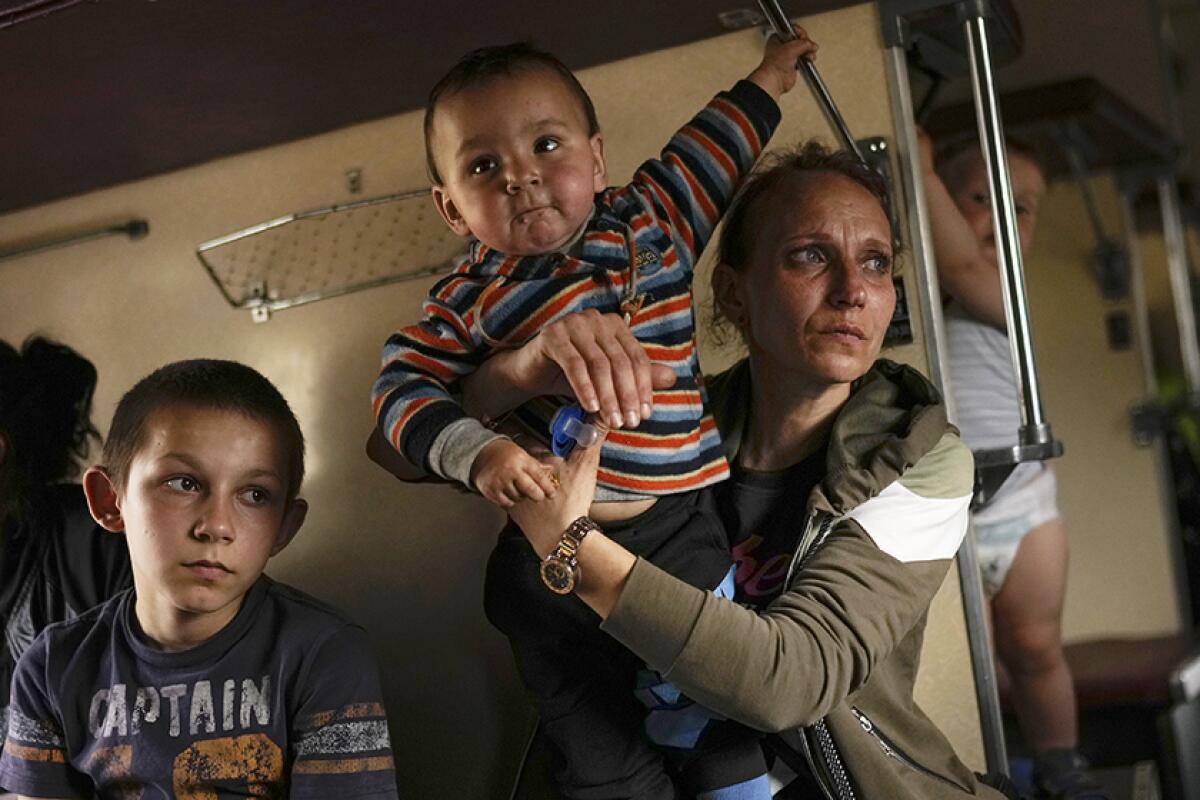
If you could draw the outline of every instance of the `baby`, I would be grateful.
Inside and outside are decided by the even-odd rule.
[[[691,290],[694,266],[743,177],[750,170],[779,121],[778,98],[796,83],[796,64],[816,47],[800,30],[796,41],[768,40],[761,64],[728,92],[722,92],[670,140],[659,159],[643,163],[627,186],[608,189],[604,144],[590,99],[572,73],[554,57],[523,44],[486,48],[465,55],[432,90],[425,115],[426,151],[435,204],[448,227],[477,241],[425,301],[423,320],[390,336],[372,396],[381,434],[409,463],[476,490],[501,507],[554,494],[554,475],[518,444],[468,416],[449,389],[494,353],[524,345],[550,323],[574,312],[621,314],[648,356],[672,369],[676,382],[636,412],[603,414],[601,421],[615,430],[604,440],[593,517],[605,521],[607,533],[688,583],[707,588],[732,583],[730,551],[713,509],[702,507],[697,490],[727,477],[728,469],[704,391],[696,351]],[[546,733],[564,759],[556,777],[566,794],[586,785],[624,796],[669,796],[658,753],[647,756],[631,739],[626,716],[613,723],[612,707],[629,702],[636,667],[569,595],[576,579],[573,549],[588,531],[571,526],[556,554],[540,564],[521,537],[503,539],[489,564],[487,614],[510,638],[526,685],[534,694]],[[645,726],[657,742],[685,752],[698,748],[706,721],[693,714],[670,714],[685,730],[652,714]],[[542,441],[563,399],[542,397],[513,411],[512,420]],[[689,704],[668,690],[655,692],[674,709]],[[579,398],[589,412],[601,412],[594,398]]]

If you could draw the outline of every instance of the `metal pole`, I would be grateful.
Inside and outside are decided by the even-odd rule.
[[[1066,145],[1063,149],[1074,179],[1082,197],[1098,246],[1106,242],[1108,238],[1089,182],[1086,168],[1078,149],[1073,142]]]
[[[844,148],[855,155],[861,163],[868,163],[850,132],[831,95],[813,64],[805,58],[797,63],[797,69],[801,72],[831,127],[838,136]],[[777,0],[759,0],[759,7],[781,41],[790,41],[796,38],[790,19],[783,11]]]
[[[1021,427],[1018,438],[1021,445],[1037,445],[1054,441],[1049,425],[1045,421],[1033,352],[1019,240],[1007,160],[1007,152],[999,104],[992,72],[990,50],[985,17],[977,11],[963,23],[969,48],[971,75],[982,154],[987,167],[998,263],[1000,268],[1006,309],[1007,331],[1020,398]]]
[[[888,48],[886,61],[889,90],[896,126],[900,183],[914,267],[912,274],[917,285],[926,353],[930,377],[943,396],[949,420],[955,421],[956,410],[949,384],[944,350],[945,334],[941,298],[922,179],[913,105],[905,50],[901,45]],[[968,531],[956,559],[987,770],[1008,774],[1008,764],[993,656],[984,612],[985,604],[974,533],[973,526]]]
[[[1122,187],[1118,194],[1121,225],[1130,267],[1130,291],[1133,308],[1134,324],[1142,365],[1143,379],[1147,398],[1154,398],[1157,393],[1157,378],[1152,343],[1148,301],[1145,288],[1144,269],[1137,244],[1136,221],[1131,195],[1127,189]]]
[[[0,252],[0,261],[21,257],[111,236],[120,235],[128,236],[132,241],[145,237],[149,230],[148,223],[144,220],[132,220],[127,223],[113,226],[108,226],[63,237],[21,245],[10,250]]]
[[[1197,332],[1189,266],[1176,184],[1173,176],[1164,176],[1157,179],[1157,187],[1162,217],[1165,246],[1187,388],[1190,396],[1200,395],[1200,348],[1197,341]]]
[[[1149,310],[1144,281],[1144,269],[1137,244],[1137,230],[1133,202],[1133,186],[1124,184],[1120,188],[1119,197],[1122,231],[1129,256],[1131,293],[1139,351],[1143,364],[1143,376],[1146,388],[1146,404],[1155,404],[1158,387],[1151,336]],[[1183,537],[1180,527],[1179,512],[1174,490],[1175,480],[1172,473],[1165,435],[1159,434],[1152,443],[1160,505],[1167,528],[1172,570],[1175,582],[1176,605],[1184,630],[1193,627],[1191,605],[1187,597],[1189,581],[1183,549]]]

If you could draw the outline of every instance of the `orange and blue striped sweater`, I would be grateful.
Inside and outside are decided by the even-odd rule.
[[[575,256],[558,253],[519,257],[505,255],[477,241],[424,301],[422,321],[394,332],[384,346],[381,372],[372,389],[377,424],[388,441],[413,464],[428,467],[428,453],[442,429],[466,415],[449,391],[455,382],[473,371],[496,350],[519,347],[557,318],[587,309],[617,314],[629,274],[630,249],[636,250],[638,292],[646,299],[629,324],[651,360],[671,366],[677,376],[673,388],[655,392],[654,413],[635,430],[613,430],[603,444],[597,494],[608,500],[624,495],[662,495],[695,489],[724,479],[729,474],[699,371],[691,290],[695,264],[741,181],[753,165],[781,118],[777,104],[753,82],[741,81],[729,91],[720,93],[669,141],[660,158],[643,163],[628,186],[608,189],[596,196],[594,213]],[[551,415],[566,400],[540,397],[515,411],[516,420],[544,441]]]

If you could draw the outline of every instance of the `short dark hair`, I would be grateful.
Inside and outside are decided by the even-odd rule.
[[[30,336],[19,350],[0,340],[0,431],[9,439],[10,451],[5,468],[13,477],[18,495],[28,490],[77,477],[92,443],[100,441],[98,432],[89,418],[98,373],[92,363],[70,347],[40,336]]]
[[[982,160],[978,139],[974,137],[966,137],[954,141],[938,151],[935,158],[935,169],[944,184],[952,193],[959,188],[966,174],[966,167]],[[1005,133],[1005,141],[1007,153],[1020,155],[1034,164],[1044,177],[1047,173],[1047,157],[1042,147],[1034,140],[1023,137],[1018,134]]]
[[[304,440],[299,424],[284,397],[270,381],[251,367],[233,361],[210,359],[193,359],[166,364],[142,379],[122,397],[113,416],[103,453],[105,466],[118,489],[124,486],[132,460],[143,443],[146,422],[155,411],[172,407],[187,407],[238,412],[250,418],[272,424],[280,437],[287,455],[288,501],[298,496],[304,473]]]
[[[542,69],[549,70],[561,78],[576,97],[585,115],[591,137],[600,131],[592,100],[569,68],[554,56],[524,41],[475,49],[462,56],[435,85],[430,93],[425,107],[424,132],[428,178],[437,186],[443,183],[432,153],[432,136],[434,116],[438,102],[445,96],[482,85],[500,77],[510,77],[518,73]]]
[[[847,150],[832,150],[816,140],[809,140],[796,146],[766,155],[745,182],[733,200],[725,216],[718,246],[719,261],[741,273],[748,265],[754,243],[756,207],[767,198],[771,197],[787,178],[794,175],[829,173],[845,177],[866,189],[879,203],[888,221],[894,256],[902,250],[886,179]],[[714,297],[713,304],[713,327],[718,339],[724,340],[726,322]]]

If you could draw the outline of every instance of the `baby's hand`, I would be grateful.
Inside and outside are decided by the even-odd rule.
[[[528,499],[537,502],[554,495],[556,486],[549,469],[510,439],[502,438],[488,444],[480,451],[472,465],[470,477],[475,488],[487,499],[504,509],[508,509],[521,500]]]
[[[814,60],[818,45],[809,38],[805,30],[793,21],[793,27],[797,35],[796,39],[783,43],[774,32],[767,38],[762,63],[746,78],[753,82],[777,100],[785,93],[791,90],[796,83],[798,62],[802,59]]]

